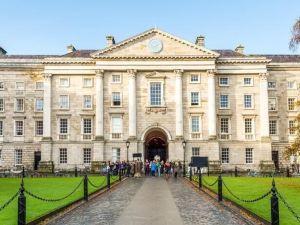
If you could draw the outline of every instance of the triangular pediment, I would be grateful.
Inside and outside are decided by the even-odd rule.
[[[160,73],[156,71],[152,71],[154,72],[147,73],[145,76],[146,78],[151,79],[164,79],[166,76],[165,75]]]
[[[118,43],[106,48],[95,52],[91,54],[92,57],[97,58],[165,58],[179,58],[183,57],[194,58],[215,58],[219,56],[218,53],[184,40],[162,31],[158,29],[152,29]]]

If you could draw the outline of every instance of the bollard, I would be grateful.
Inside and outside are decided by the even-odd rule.
[[[87,201],[88,201],[88,178],[86,173],[84,176],[84,200]]]
[[[22,176],[24,179],[25,175],[25,169],[23,165],[22,170]]]
[[[207,168],[207,176],[210,176],[209,165]]]
[[[218,180],[218,200],[219,202],[222,201],[222,179],[221,175],[219,175]]]
[[[77,164],[75,167],[75,177],[78,177],[78,173]]]
[[[107,176],[107,188],[110,189],[110,172],[108,169]]]
[[[273,178],[272,184],[272,188],[271,205],[271,224],[274,225],[279,225],[279,211],[278,198],[276,194],[276,191],[275,182]]]
[[[239,176],[238,175],[237,165],[236,167],[235,165],[235,177]]]
[[[192,167],[190,167],[189,176],[189,180],[192,181]]]
[[[26,198],[24,194],[24,186],[23,177],[22,179],[20,189],[20,193],[18,199],[18,225],[25,225],[26,223]]]
[[[122,180],[122,172],[120,168],[119,170],[119,182],[123,181]]]
[[[287,167],[286,169],[287,177],[290,177],[290,170],[288,166]]]
[[[199,170],[199,189],[203,188],[202,187],[202,178],[201,167]]]

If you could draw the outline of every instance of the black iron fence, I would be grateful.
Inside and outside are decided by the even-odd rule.
[[[57,202],[65,200],[71,196],[83,185],[83,194],[81,199],[88,201],[89,199],[89,192],[88,194],[89,185],[97,190],[94,191],[104,190],[105,188],[110,189],[112,183],[116,181],[122,181],[122,176],[123,178],[124,172],[120,170],[117,174],[110,172],[106,173],[105,179],[102,180],[100,184],[94,184],[86,173],[75,188],[71,190],[68,194],[62,197],[58,198],[49,198],[43,197],[39,194],[34,193],[25,187],[23,177],[22,178],[19,190],[6,202],[2,205],[0,205],[0,213],[6,208],[18,197],[18,225],[26,225],[26,213],[28,209],[26,207],[26,195],[43,202]],[[71,204],[78,200],[73,200],[75,201],[68,203]],[[75,176],[77,176],[76,171],[75,172]]]
[[[280,213],[279,208],[279,199],[283,204],[294,217],[300,224],[300,217],[295,211],[288,203],[276,187],[274,177],[273,177],[271,189],[265,193],[252,199],[244,199],[240,197],[232,191],[224,181],[221,175],[220,174],[216,180],[211,183],[207,182],[200,172],[198,176],[190,176],[190,180],[191,180],[198,183],[199,185],[199,189],[201,189],[203,185],[204,182],[204,186],[210,190],[214,192],[216,192],[211,188],[217,184],[217,192],[218,200],[220,203],[223,199],[223,186],[231,196],[239,201],[246,203],[252,203],[257,202],[271,195],[270,202],[271,225],[279,225],[279,217]]]

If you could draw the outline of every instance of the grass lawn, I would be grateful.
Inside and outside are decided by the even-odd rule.
[[[75,189],[83,178],[84,177],[61,177],[57,178],[24,178],[24,186],[26,190],[32,193],[41,197],[54,199],[64,197]],[[70,196],[64,200],[56,202],[46,202],[35,199],[25,193],[26,199],[27,208],[26,215],[26,222],[29,222],[35,219],[69,203],[83,197],[83,182],[78,189]],[[0,207],[15,194],[18,190],[20,186],[21,178],[0,178]],[[9,206],[0,212],[0,225],[13,225],[17,224],[17,197]],[[105,177],[95,176],[89,176],[90,181],[97,186],[103,183],[102,187],[106,185],[106,180],[103,184]],[[89,184],[88,187],[89,193],[95,192],[97,189],[93,187]],[[113,183],[112,179],[110,183]]]
[[[254,199],[264,194],[270,190],[272,182],[272,178],[256,177],[223,177],[224,182],[232,192],[240,198],[248,200],[250,199]],[[275,178],[275,182],[278,191],[299,216],[300,214],[300,178]],[[270,199],[271,195],[257,202],[253,203],[245,203],[238,200],[231,195],[226,189],[223,184],[223,196],[232,200],[258,215],[264,218],[269,221],[271,220],[270,211]],[[280,203],[279,205],[280,221],[280,225],[285,225],[300,224],[279,199]],[[208,183],[211,184],[218,178],[212,176],[208,177],[203,175],[203,179]],[[215,192],[217,192],[217,183],[212,187],[208,187]],[[208,186],[203,182],[202,182],[204,186]]]

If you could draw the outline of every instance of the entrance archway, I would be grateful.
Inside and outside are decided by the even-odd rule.
[[[147,134],[145,140],[145,144],[144,153],[145,159],[152,160],[156,157],[154,156],[159,156],[160,158],[160,160],[162,160],[166,161],[168,158],[168,146],[167,135],[160,129],[153,129],[155,130],[150,130]]]

